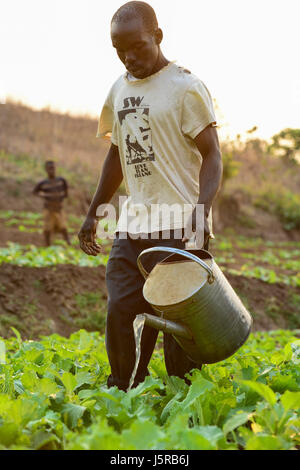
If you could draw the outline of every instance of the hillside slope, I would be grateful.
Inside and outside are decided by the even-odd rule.
[[[96,139],[97,120],[87,117],[76,117],[44,110],[38,111],[14,102],[8,102],[0,107],[0,149],[15,155],[29,155],[34,158],[43,160],[54,159],[61,165],[69,169],[86,169],[99,171],[109,145],[108,141]]]

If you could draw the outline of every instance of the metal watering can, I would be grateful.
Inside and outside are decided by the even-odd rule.
[[[192,250],[188,251],[167,247],[155,247],[144,250],[137,259],[138,267],[146,281],[143,288],[143,294],[145,299],[153,308],[155,315],[143,314],[136,316],[145,319],[145,324],[173,335],[190,359],[198,363],[210,364],[224,360],[236,352],[247,339],[250,333],[252,324],[252,318],[214,260],[212,255],[204,250]],[[141,261],[145,254],[158,252],[165,252],[171,254],[156,265],[149,274],[145,269]]]

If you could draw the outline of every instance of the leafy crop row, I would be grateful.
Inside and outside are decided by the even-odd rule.
[[[42,267],[60,264],[75,264],[79,266],[85,266],[92,267],[107,264],[108,254],[103,254],[96,257],[89,257],[75,246],[68,246],[63,242],[58,243],[60,244],[45,248],[32,245],[22,245],[13,243],[9,243],[6,248],[0,248],[0,263],[9,263],[21,266],[34,267]],[[281,266],[294,271],[290,273],[281,273],[252,262],[252,261],[242,265],[238,268],[231,268],[225,265],[234,261],[234,259],[226,254],[216,257],[216,260],[223,270],[236,275],[244,275],[242,276],[257,278],[269,283],[276,283],[278,282],[297,287],[300,286],[300,274],[295,272],[300,267],[298,260],[281,261]],[[103,244],[106,247],[109,241],[105,240]],[[74,244],[79,244],[75,239]],[[274,258],[279,264],[278,258]],[[271,255],[267,255],[269,260]],[[246,253],[243,257],[247,257]]]
[[[246,277],[255,278],[271,284],[278,283],[283,283],[290,286],[296,287],[300,287],[300,271],[296,274],[285,274],[277,273],[273,270],[260,266],[255,266],[247,264],[243,264],[239,269],[228,269],[223,267],[223,270],[235,275],[242,275]]]
[[[267,240],[257,237],[249,237],[233,234],[224,235],[218,234],[217,238],[213,241],[214,245],[213,246],[219,250],[225,251],[229,251],[234,252],[236,248],[240,248],[246,251],[250,248],[268,247],[271,248],[285,248],[289,249],[294,248],[300,249],[300,241],[276,241]]]
[[[51,266],[59,264],[74,264],[78,266],[85,266],[92,267],[107,264],[108,255],[100,255],[96,257],[89,257],[82,251],[72,246],[67,246],[63,243],[62,243],[48,247],[38,247],[34,245],[22,245],[13,243],[9,243],[7,248],[0,248],[0,263],[11,263],[19,266],[36,267],[40,267]]]
[[[126,394],[115,387],[108,389],[105,384],[109,373],[104,338],[97,333],[88,333],[83,329],[67,339],[56,335],[44,337],[39,341],[22,342],[19,333],[14,329],[16,336],[6,340],[0,340],[0,449],[168,449],[296,449],[300,444],[299,432],[300,428],[300,342],[292,332],[280,330],[267,333],[257,333],[232,357],[221,363],[203,366],[202,371],[195,370],[190,374],[191,386],[179,378],[167,377],[161,351],[156,351],[150,363],[150,376],[141,384]]]

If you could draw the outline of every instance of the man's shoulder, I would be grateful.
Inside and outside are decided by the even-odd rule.
[[[187,68],[183,67],[185,66],[178,65],[174,63],[172,69],[171,67],[170,71],[172,75],[172,79],[177,83],[179,87],[186,89],[193,85],[197,83],[202,83],[201,79],[197,76],[191,71]]]
[[[125,75],[124,73],[118,77],[113,83],[109,91],[108,96],[113,96],[118,89],[123,85],[125,85],[125,81],[124,79]]]

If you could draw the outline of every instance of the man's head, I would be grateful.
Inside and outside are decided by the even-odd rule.
[[[158,26],[156,15],[152,7],[145,2],[137,1],[131,1],[120,7],[114,15],[111,22],[111,36],[113,45],[116,49],[118,56],[130,73],[137,78],[144,78],[154,73],[160,57],[160,46],[163,36],[161,29]]]
[[[49,178],[54,178],[55,176],[55,162],[51,160],[49,160],[45,162],[45,169],[47,173]]]

